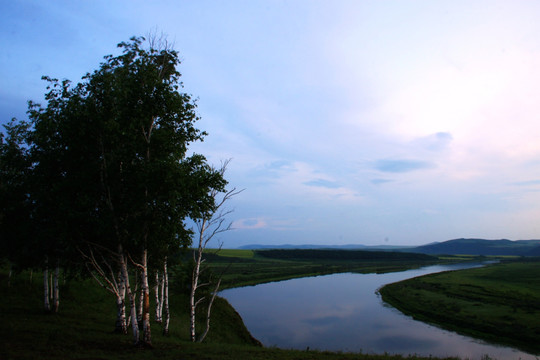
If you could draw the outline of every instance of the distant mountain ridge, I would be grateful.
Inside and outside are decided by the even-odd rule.
[[[540,256],[540,240],[516,240],[514,241],[506,239],[495,240],[459,238],[438,243],[434,243],[408,249],[406,250],[427,254],[440,254],[457,255],[461,254],[476,255],[503,255],[526,256]]]
[[[237,249],[261,250],[268,249],[332,249],[355,250],[385,250],[406,249],[413,248],[413,246],[398,246],[388,245],[374,246],[370,246],[359,244],[333,245],[326,245],[304,244],[299,245],[289,244],[274,245],[264,244],[250,244],[248,245],[241,246]]]
[[[394,246],[390,245],[372,246],[368,246],[360,244],[336,245],[315,245],[311,244],[295,245],[291,244],[273,245],[261,245],[255,244],[242,246],[238,249],[262,250],[267,249],[331,249],[354,250],[379,250],[412,252],[433,255],[459,255],[463,254],[472,255],[495,255],[500,256],[504,255],[523,256],[540,256],[540,240],[510,240],[506,239],[494,240],[467,238],[462,238],[439,242],[435,242],[420,246]]]

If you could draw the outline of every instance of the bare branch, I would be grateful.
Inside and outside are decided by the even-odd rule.
[[[98,284],[112,293],[118,296],[119,294],[119,288],[114,273],[110,264],[104,257],[100,252],[101,262],[112,273],[110,277],[108,276],[103,268],[100,264],[96,259],[94,252],[89,245],[88,254],[84,253],[79,247],[78,250],[81,254],[86,260],[86,266],[92,276],[98,283]],[[100,278],[95,274],[96,271]],[[92,268],[91,270],[90,265]]]
[[[205,260],[203,254],[210,241],[216,236],[232,229],[232,222],[226,223],[226,217],[234,211],[230,210],[222,210],[223,205],[234,196],[242,192],[243,190],[232,189],[224,192],[219,189],[215,188],[210,190],[208,195],[214,200],[214,205],[213,210],[203,213],[199,219],[194,219],[197,228],[198,242],[198,246],[193,252],[193,257],[195,264],[192,273],[192,287],[190,297],[191,314],[190,312],[191,338],[192,341],[202,341],[206,336],[209,330],[211,309],[221,282],[222,276],[218,280],[208,304],[205,330],[202,335],[196,338],[195,325],[196,308],[202,301],[206,299],[206,295],[196,300],[196,291],[203,287],[210,286],[211,282],[199,284],[198,282],[201,275],[208,267],[201,267]],[[223,178],[223,176],[230,160],[224,160],[218,172]],[[221,241],[219,249],[224,245]]]

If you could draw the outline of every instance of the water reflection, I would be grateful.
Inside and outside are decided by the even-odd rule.
[[[421,275],[448,270],[477,266],[470,264],[462,265],[434,266],[402,272],[385,274],[339,274],[297,279],[223,291],[221,295],[233,305],[241,315],[249,331],[266,346],[277,346],[281,348],[335,350],[372,353],[417,354],[427,356],[458,356],[463,358],[478,359],[487,354],[492,358],[503,359],[535,359],[534,356],[513,349],[491,345],[416,321],[385,305],[376,293],[377,289],[386,284]]]

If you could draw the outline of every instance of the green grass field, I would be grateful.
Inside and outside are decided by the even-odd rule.
[[[380,273],[405,270],[437,263],[462,261],[462,258],[450,258],[442,260],[436,257],[416,254],[391,252],[326,250],[251,250],[221,249],[217,252],[209,250],[207,254],[208,263],[214,273],[223,275],[222,288],[246,286],[301,277],[347,272],[368,273]]]
[[[207,253],[216,253],[220,256],[224,257],[241,258],[253,258],[255,254],[253,250],[233,249],[209,249],[208,248]]]
[[[482,268],[428,275],[388,285],[380,290],[383,300],[417,319],[435,324],[465,334],[517,347],[529,352],[540,354],[540,260],[534,261],[510,261]]]

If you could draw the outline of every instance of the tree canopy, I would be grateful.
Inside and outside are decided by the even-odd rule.
[[[43,77],[49,83],[45,107],[31,102],[28,109],[29,123],[13,121],[2,141],[2,187],[4,196],[9,193],[30,196],[33,206],[33,219],[40,222],[43,233],[51,231],[57,239],[60,233],[67,238],[96,242],[117,240],[128,249],[149,246],[156,249],[185,245],[192,241],[183,221],[188,216],[195,216],[212,208],[213,200],[208,194],[210,188],[224,189],[227,181],[207,163],[205,157],[199,154],[187,155],[188,146],[193,142],[202,140],[206,133],[196,128],[196,103],[189,94],[181,92],[178,52],[169,48],[143,48],[146,39],[138,37],[119,44],[122,54],[117,56],[108,55],[98,69],[85,75],[82,82],[74,86],[67,80],[60,80]],[[3,204],[21,203],[20,199]],[[12,192],[24,186],[24,191]],[[13,213],[4,208],[3,214]]]
[[[216,206],[210,190],[224,191],[227,183],[222,174],[213,168],[202,154],[187,154],[189,145],[204,138],[207,134],[194,126],[197,121],[196,102],[190,95],[182,91],[181,73],[176,69],[180,63],[178,53],[163,42],[136,37],[118,45],[122,54],[106,56],[98,69],[87,74],[75,86],[69,81],[43,77],[48,83],[45,106],[29,102],[28,121],[11,120],[0,140],[0,232],[3,248],[8,250],[6,256],[23,267],[31,265],[20,260],[32,258],[36,267],[42,259],[52,259],[65,265],[74,264],[77,253],[84,253],[85,249],[94,249],[121,256],[144,269],[146,275],[148,266],[160,263],[166,256],[191,243],[192,231],[184,224],[187,217],[196,218],[212,211]]]

